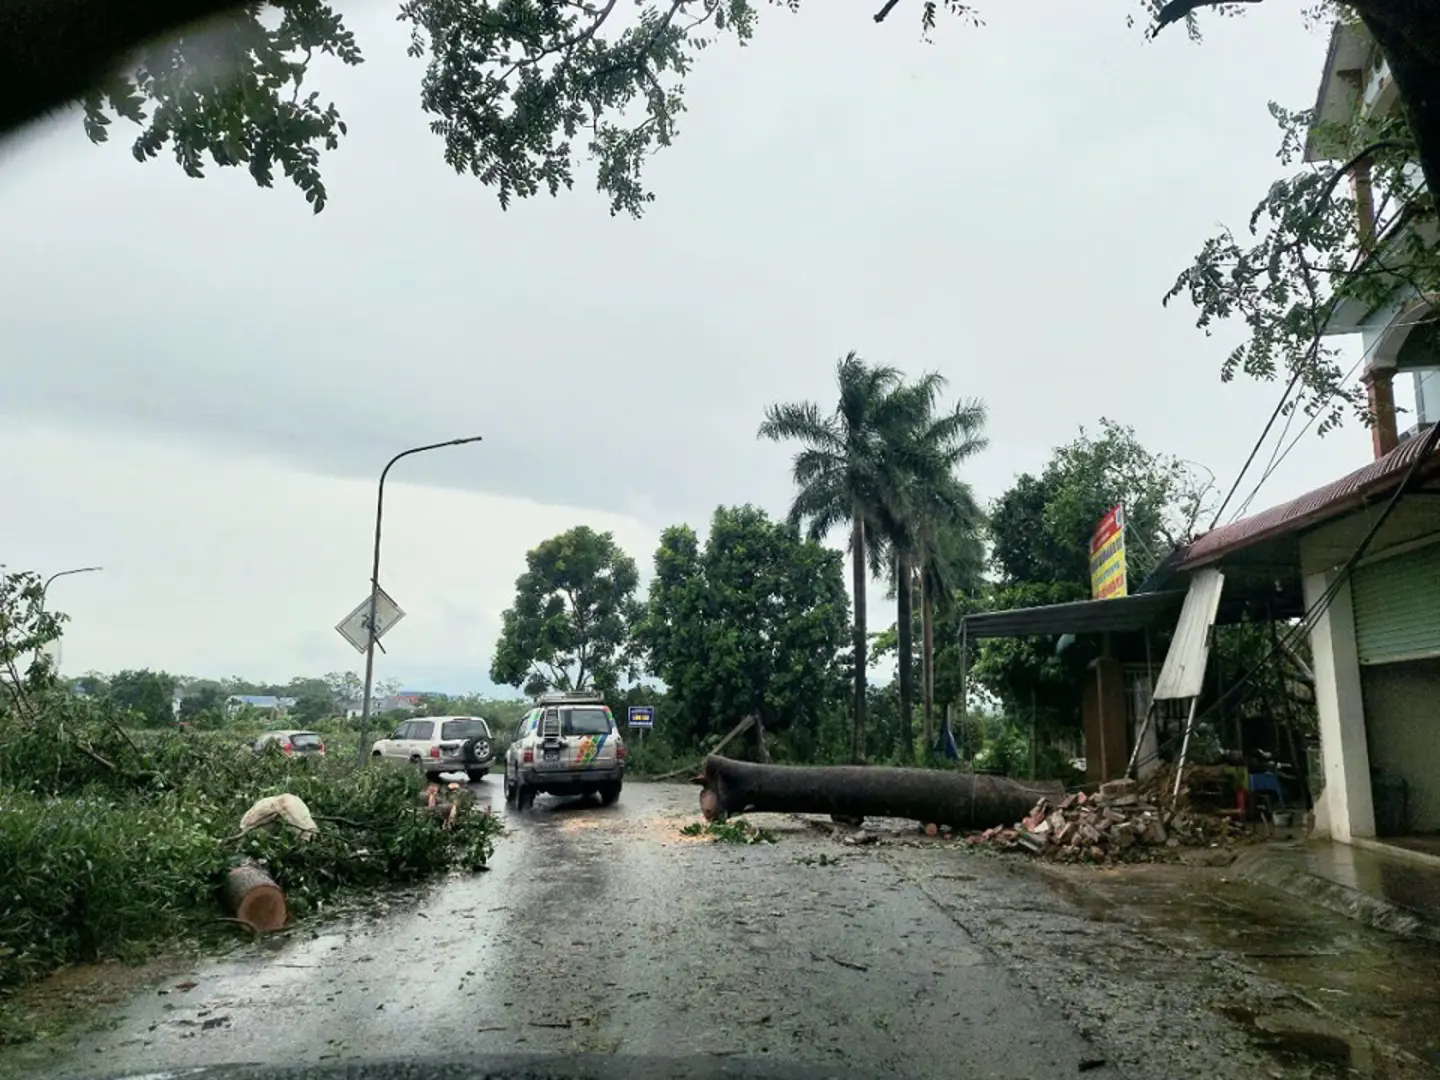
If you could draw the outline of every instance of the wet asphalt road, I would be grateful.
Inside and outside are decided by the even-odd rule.
[[[590,1051],[643,1056],[732,1055],[841,1066],[886,1076],[1019,1078],[1118,1076],[1072,1025],[1027,990],[920,885],[868,850],[846,849],[785,818],[768,821],[784,829],[778,845],[728,845],[682,837],[679,828],[697,817],[692,787],[630,784],[616,806],[541,797],[530,814],[509,816],[489,873],[453,878],[367,918],[308,929],[277,946],[251,947],[195,968],[178,990],[173,979],[114,1009],[107,1026],[51,1048],[30,1075],[112,1076],[164,1067],[227,1062],[291,1063],[419,1056]],[[475,786],[503,812],[498,777]]]

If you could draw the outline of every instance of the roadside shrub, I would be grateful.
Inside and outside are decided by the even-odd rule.
[[[196,914],[213,910],[215,885],[229,858],[215,838],[210,817],[169,797],[150,802],[96,798],[39,799],[23,794],[0,792],[0,864],[5,866],[5,885],[0,891],[0,986],[11,986],[69,962],[113,956],[128,958],[143,944],[177,936],[194,923]]]

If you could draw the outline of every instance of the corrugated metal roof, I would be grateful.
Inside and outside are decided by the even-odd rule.
[[[1178,590],[1162,592],[1142,593],[1114,599],[1082,601],[967,615],[964,620],[964,632],[970,639],[1020,637],[1133,631],[1167,623],[1180,608],[1185,594]]]
[[[1340,479],[1281,505],[1213,530],[1197,539],[1183,552],[1177,569],[1191,570],[1214,562],[1226,555],[1273,537],[1296,532],[1363,506],[1369,499],[1391,488],[1418,456],[1425,440],[1413,437],[1385,456]],[[1422,469],[1432,473],[1440,462],[1440,448]]]
[[[1186,594],[1178,623],[1152,695],[1154,700],[1185,700],[1199,696],[1203,689],[1210,639],[1210,631],[1215,621],[1224,584],[1224,575],[1216,569],[1208,568],[1198,572],[1193,578]]]

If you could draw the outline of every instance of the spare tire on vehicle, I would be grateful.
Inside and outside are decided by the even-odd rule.
[[[490,756],[490,741],[482,736],[466,739],[462,745],[462,753],[463,759],[467,764],[478,764],[486,761]]]

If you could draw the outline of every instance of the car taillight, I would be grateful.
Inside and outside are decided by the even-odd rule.
[[[322,755],[325,753],[325,747],[323,743],[319,743],[317,747],[317,752]]]
[[[528,764],[533,763],[534,759],[533,748],[525,748],[522,752],[522,762]]]
[[[429,751],[429,757],[438,759],[440,756],[440,751],[438,746],[432,746]]]
[[[622,742],[617,744],[616,752],[617,760],[625,760],[628,753],[627,747]]]
[[[282,749],[285,754],[290,754],[294,751],[292,746],[289,742],[285,742],[287,743],[282,744]]]

